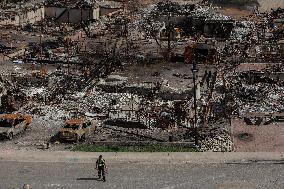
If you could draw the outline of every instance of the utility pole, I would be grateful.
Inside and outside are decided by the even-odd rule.
[[[194,91],[194,133],[195,145],[198,146],[198,137],[197,122],[198,121],[197,114],[197,105],[196,90],[197,86],[196,88],[196,74],[198,71],[196,62],[194,61],[192,66],[193,80],[194,85],[193,89]]]

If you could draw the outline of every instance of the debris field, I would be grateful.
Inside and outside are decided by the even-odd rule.
[[[103,0],[58,0],[54,1],[28,1],[24,3],[9,3],[1,5],[0,26],[1,39],[0,44],[0,110],[3,115],[27,115],[32,118],[24,132],[7,137],[13,131],[3,131],[9,122],[12,128],[26,120],[20,119],[12,120],[3,116],[0,120],[1,149],[38,150],[69,150],[80,144],[112,145],[153,144],[182,145],[196,148],[200,151],[284,151],[284,139],[281,135],[284,131],[284,3],[275,3],[276,7],[266,11],[256,6],[247,7],[243,16],[230,15],[227,8],[220,7],[209,1],[176,1],[153,1],[131,0],[127,1]],[[76,141],[65,141],[73,138]]]

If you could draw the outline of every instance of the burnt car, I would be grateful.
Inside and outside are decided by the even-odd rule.
[[[17,134],[21,133],[27,129],[30,124],[32,119],[31,116],[27,115],[13,114],[4,114],[0,115],[0,136],[11,140]]]
[[[58,139],[61,141],[72,141],[76,142],[83,141],[85,140],[87,136],[91,135],[95,131],[96,127],[96,122],[94,121],[88,121],[84,119],[68,119],[70,120],[66,120],[64,125],[63,126],[60,130],[58,134]]]

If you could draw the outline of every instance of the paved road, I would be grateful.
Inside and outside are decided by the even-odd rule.
[[[96,176],[93,168],[95,164],[85,163],[35,162],[22,162],[0,161],[0,189],[8,189],[21,186],[25,183],[30,183],[34,189],[56,188],[65,189],[96,189],[112,188],[121,189],[192,189],[216,189],[251,189],[255,188],[260,189],[284,189],[284,164],[279,163],[250,163],[218,164],[214,163],[208,164],[152,164],[130,163],[116,162],[109,165],[109,172],[106,183],[96,180]]]

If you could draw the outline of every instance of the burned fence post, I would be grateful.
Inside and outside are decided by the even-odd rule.
[[[194,100],[194,135],[195,145],[198,146],[198,137],[197,122],[198,121],[197,118],[197,104],[196,89],[197,89],[196,84],[196,75],[197,71],[198,71],[196,62],[194,60],[192,68],[193,78],[193,82],[194,86],[193,90],[194,96],[193,94]]]

